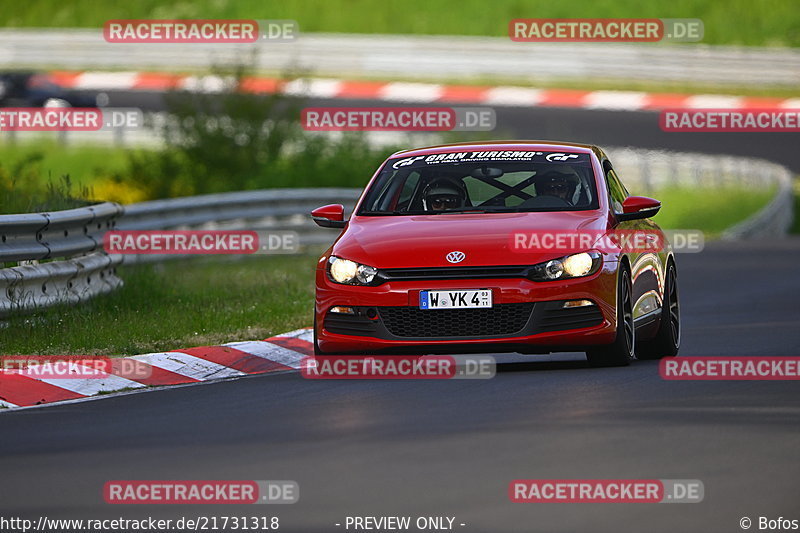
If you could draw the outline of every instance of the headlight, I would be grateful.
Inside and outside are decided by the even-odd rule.
[[[331,256],[330,261],[330,273],[333,280],[339,283],[351,283],[355,278],[357,274],[358,264],[352,261]]]
[[[374,278],[377,273],[377,269],[373,267],[365,265],[358,265],[356,277],[360,282],[364,284],[368,284],[372,282]]]
[[[587,276],[593,274],[598,271],[602,263],[602,257],[600,253],[595,251],[590,251],[571,255],[541,263],[533,266],[530,273],[531,279],[535,281],[549,281],[574,278]]]
[[[593,260],[589,253],[580,253],[566,257],[563,261],[564,272],[572,277],[579,277],[584,276],[590,273],[593,265]]]
[[[332,280],[338,283],[344,284],[367,285],[372,283],[378,271],[376,268],[366,265],[359,264],[352,261],[334,256],[330,256],[328,264],[329,266],[329,273]]]

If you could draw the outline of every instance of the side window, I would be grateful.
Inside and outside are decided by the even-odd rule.
[[[622,206],[623,201],[627,198],[628,194],[615,172],[610,166],[606,166],[606,177],[611,203],[613,208],[616,213],[621,213],[623,209]]]

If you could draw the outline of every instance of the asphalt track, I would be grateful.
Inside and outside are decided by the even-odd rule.
[[[308,381],[296,374],[268,375],[0,414],[0,516],[99,518],[162,516],[279,515],[282,531],[344,531],[345,516],[455,516],[456,530],[483,532],[516,531],[581,532],[661,531],[740,532],[739,518],[763,516],[799,519],[800,387],[796,382],[678,382],[661,380],[656,362],[637,362],[627,368],[591,369],[573,353],[547,357],[512,357],[493,380],[462,381]],[[703,253],[678,256],[683,318],[683,356],[799,355],[800,341],[800,238],[786,240],[712,244]],[[111,506],[102,502],[102,484],[115,479],[290,479],[300,483],[300,502],[287,506]],[[698,504],[511,504],[507,495],[509,481],[517,479],[700,479],[705,485],[705,500]],[[647,114],[590,112],[560,113],[556,110],[516,110],[515,125],[529,120],[531,126],[515,132],[526,137],[571,138],[611,144],[626,134],[643,146],[658,134],[636,134]],[[698,135],[693,149],[710,153],[724,147],[710,136]],[[764,140],[739,154],[765,156],[771,149]],[[536,120],[553,120],[540,136]],[[787,149],[796,136],[779,137]],[[783,163],[798,165],[789,150]],[[580,120],[591,122],[593,129],[581,130]]]

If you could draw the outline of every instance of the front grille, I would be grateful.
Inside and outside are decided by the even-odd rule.
[[[517,337],[547,332],[572,330],[600,325],[603,321],[602,313],[597,305],[564,309],[564,301],[534,302],[498,304],[486,309],[449,309],[423,310],[413,306],[371,307],[354,307],[354,315],[327,312],[322,326],[328,331],[336,334],[387,339],[432,340]]]
[[[537,318],[537,330],[544,332],[556,331],[576,329],[593,326],[602,322],[603,318],[601,311],[596,305],[573,308],[563,308],[563,302],[548,302],[542,314]]]
[[[517,303],[513,304],[501,304],[487,309],[460,309],[424,310],[414,307],[382,307],[378,308],[381,319],[388,332],[396,337],[419,338],[466,337],[481,336],[487,337],[496,336],[510,336],[524,329],[534,307],[534,303]]]
[[[481,279],[504,278],[524,278],[528,276],[530,265],[522,266],[492,266],[458,267],[416,268],[388,269],[382,269],[379,274],[383,281],[406,281],[440,279]]]

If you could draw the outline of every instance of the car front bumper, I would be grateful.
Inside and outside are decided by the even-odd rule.
[[[392,281],[373,287],[336,284],[329,279],[322,262],[316,273],[315,326],[318,349],[325,353],[431,353],[502,352],[547,353],[553,351],[581,350],[585,347],[612,343],[616,334],[616,288],[617,262],[605,261],[598,272],[584,278],[550,282],[535,282],[522,278]],[[493,305],[491,309],[446,310],[419,310],[419,296],[420,290],[465,289],[488,289],[492,289]],[[586,308],[563,309],[564,301],[589,300],[595,305]],[[333,306],[353,308],[354,314],[330,313]]]

